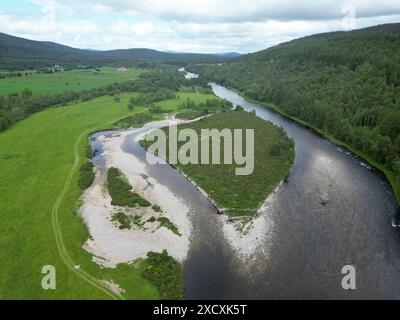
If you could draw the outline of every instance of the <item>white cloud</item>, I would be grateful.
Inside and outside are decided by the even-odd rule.
[[[45,16],[49,16],[61,14],[62,15],[70,15],[73,13],[73,9],[74,8],[69,5],[63,4],[56,0],[28,0],[31,2],[41,7],[42,14]]]
[[[65,39],[65,37],[72,38],[76,38],[76,35],[80,35],[79,39],[83,40],[85,35],[89,35],[98,33],[101,31],[101,27],[91,22],[84,20],[74,20],[72,24],[70,21],[57,20],[53,21],[49,20],[45,17],[29,16],[31,17],[21,17],[13,15],[10,15],[0,11],[0,30],[3,32],[15,35],[27,36],[38,40],[61,41]]]
[[[315,1],[303,0],[301,3],[287,0],[273,1],[238,0],[234,3],[223,0],[184,1],[178,0],[165,1],[157,0],[135,1],[116,0],[80,1],[74,0],[61,4],[55,0],[30,0],[43,7],[42,14],[15,15],[0,11],[0,31],[11,34],[37,40],[53,41],[80,48],[107,49],[146,47],[155,49],[205,53],[229,51],[248,52],[260,50],[285,41],[312,34],[330,31],[343,30],[341,5],[346,1],[324,1],[323,5]],[[345,3],[357,4],[358,11],[363,13],[356,21],[357,27],[364,27],[382,23],[400,21],[400,14],[393,15],[400,6],[400,1],[379,0],[380,5],[375,7],[377,1],[349,1]],[[54,6],[55,18],[49,18],[50,6]],[[391,13],[382,17],[383,12]]]
[[[221,0],[167,0],[148,0],[142,1],[120,0],[99,0],[99,3],[123,14],[129,14],[129,12],[140,13],[158,17],[162,19],[170,20],[200,22],[241,22],[273,20],[316,20],[339,19],[343,17],[342,8],[349,5],[354,6],[357,16],[361,18],[396,14],[400,14],[400,1],[396,0],[323,0],[319,1],[311,0],[293,1],[295,0]]]
[[[131,35],[139,37],[150,37],[157,33],[161,32],[162,31],[153,24],[148,22],[142,23],[138,23],[130,24],[122,20],[119,20],[114,23],[111,24],[109,28],[109,32],[113,34],[124,35]]]

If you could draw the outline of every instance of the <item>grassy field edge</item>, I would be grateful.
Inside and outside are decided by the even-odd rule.
[[[64,186],[52,209],[52,226],[59,254],[61,259],[71,272],[75,273],[85,281],[106,294],[113,299],[123,299],[123,297],[113,292],[103,283],[82,269],[75,269],[73,260],[69,256],[65,245],[59,220],[59,209],[66,194],[70,189],[72,178],[78,169],[81,161],[81,155],[80,157],[79,147],[83,138],[89,136],[91,132],[95,131],[95,129],[90,129],[80,135],[75,144],[74,149],[74,163],[68,175]]]

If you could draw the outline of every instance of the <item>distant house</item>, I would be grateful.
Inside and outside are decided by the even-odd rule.
[[[64,70],[64,68],[63,67],[59,65],[57,65],[53,66],[54,67],[48,69],[49,72],[54,73],[59,72],[63,72]]]

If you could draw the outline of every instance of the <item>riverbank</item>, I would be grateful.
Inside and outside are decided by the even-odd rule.
[[[124,209],[111,205],[111,199],[106,188],[105,173],[96,168],[96,178],[94,183],[85,193],[82,198],[83,202],[80,212],[88,228],[90,236],[84,247],[88,251],[94,255],[94,261],[103,266],[113,268],[120,264],[134,261],[140,258],[146,258],[149,251],[161,253],[165,250],[174,258],[181,262],[185,260],[189,249],[191,225],[188,216],[189,209],[182,201],[169,191],[168,187],[160,184],[155,180],[147,176],[146,164],[135,156],[122,151],[122,145],[128,136],[136,133],[139,129],[133,129],[114,133],[113,135],[99,137],[103,145],[104,150],[103,155],[107,169],[113,167],[119,169],[125,176],[138,194],[155,205],[157,209],[151,208],[140,210],[140,216],[145,217],[144,221],[152,221],[144,223],[141,227],[125,230],[118,228],[112,220],[113,214]],[[163,216],[177,226],[180,235],[175,234],[167,228],[161,227],[152,217],[158,218],[159,212],[160,207]],[[138,208],[126,213],[133,214],[138,213]]]
[[[366,162],[373,168],[384,176],[390,185],[395,196],[399,206],[400,206],[400,181],[396,177],[392,171],[387,169],[386,167],[374,160],[374,159],[363,152],[354,148],[330,135],[302,120],[291,116],[282,111],[279,107],[271,103],[266,103],[258,101],[247,96],[241,91],[228,86],[226,87],[237,93],[247,100],[254,103],[258,104],[281,115],[290,120],[306,128],[332,142],[338,146],[346,149]]]
[[[226,215],[222,216],[222,229],[225,240],[230,244],[239,260],[247,264],[243,270],[247,270],[263,256],[263,268],[267,268],[272,245],[275,228],[273,216],[273,209],[274,201],[279,193],[284,182],[281,182],[276,188],[259,207],[254,216],[250,217],[241,217],[233,218]]]

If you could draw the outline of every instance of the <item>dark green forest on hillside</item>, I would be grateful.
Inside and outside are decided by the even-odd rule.
[[[86,50],[78,49],[50,42],[33,41],[0,33],[0,69],[15,71],[46,68],[56,65],[61,65],[64,67],[74,67],[81,65],[93,67],[98,66],[115,66],[119,67],[123,66],[128,67],[136,66],[145,67],[153,67],[163,64],[168,64],[180,66],[185,65],[191,62],[206,63],[224,61],[224,57],[215,55],[184,53],[172,53],[140,48],[134,49],[100,51]]]
[[[208,79],[235,88],[248,97],[258,101],[275,104],[279,110],[291,117],[300,119],[371,157],[395,173],[398,185],[400,173],[400,24],[391,24],[349,32],[340,32],[317,35],[282,44],[270,49],[238,58],[232,62],[221,64],[193,65],[188,68]]]

